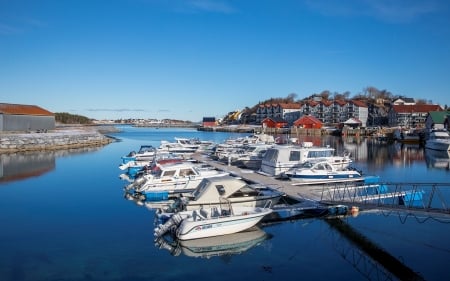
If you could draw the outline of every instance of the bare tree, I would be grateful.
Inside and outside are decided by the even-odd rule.
[[[297,94],[295,93],[291,93],[287,96],[286,101],[287,101],[291,103],[294,103],[296,98],[297,98]]]
[[[322,97],[322,99],[327,100],[328,100],[331,94],[332,93],[328,90],[325,90],[323,91],[318,95]]]

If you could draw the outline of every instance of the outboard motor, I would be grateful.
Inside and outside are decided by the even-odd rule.
[[[164,224],[157,227],[154,231],[154,236],[156,237],[160,237],[167,233],[168,231],[172,231],[176,229],[182,221],[184,219],[177,213],[173,215],[172,215],[170,219],[165,223]]]

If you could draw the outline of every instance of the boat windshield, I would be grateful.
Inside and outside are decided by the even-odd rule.
[[[139,149],[139,153],[152,152],[156,151],[154,150],[156,149],[152,146],[141,146],[140,151]]]
[[[248,185],[245,185],[235,192],[228,197],[231,198],[238,197],[236,198],[252,196],[257,196],[261,193],[259,191],[252,187]]]
[[[274,149],[269,149],[265,155],[264,158],[265,161],[274,162],[276,162],[278,157],[278,150]]]
[[[313,163],[312,163],[308,161],[304,162],[301,166],[301,168],[312,168],[313,167]]]
[[[192,195],[196,198],[205,191],[207,187],[209,182],[206,180],[202,180],[196,188],[192,193]]]
[[[315,158],[332,157],[333,155],[333,150],[313,150],[308,152],[308,158]]]

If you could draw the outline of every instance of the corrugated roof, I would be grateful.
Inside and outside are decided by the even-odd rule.
[[[38,106],[34,105],[11,104],[4,103],[0,103],[0,114],[15,115],[31,115],[50,116],[54,116],[54,114],[53,113]]]

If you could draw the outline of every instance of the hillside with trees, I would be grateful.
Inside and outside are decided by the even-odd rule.
[[[252,123],[252,115],[256,114],[258,107],[263,104],[298,103],[305,103],[309,101],[319,101],[356,100],[366,103],[372,112],[374,112],[382,116],[387,116],[387,112],[389,111],[391,101],[402,96],[403,95],[396,95],[385,89],[381,90],[372,86],[368,86],[358,93],[352,96],[349,91],[339,92],[333,92],[329,90],[324,90],[319,93],[315,93],[309,96],[300,99],[296,93],[291,93],[286,97],[271,98],[261,101],[254,105],[246,108],[239,112],[241,116],[240,123]],[[224,123],[229,123],[237,118],[231,118],[236,115],[236,112],[229,112],[224,118]],[[432,100],[421,99],[417,99],[416,104],[432,104]],[[446,104],[443,108],[447,108]]]
[[[62,112],[64,113],[55,113],[55,120],[57,123],[68,124],[81,124],[86,125],[94,123],[92,121],[92,120],[87,117],[79,115],[69,114],[71,113]]]

